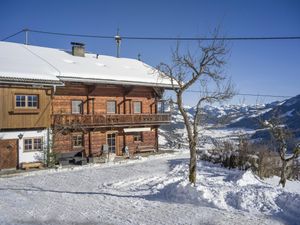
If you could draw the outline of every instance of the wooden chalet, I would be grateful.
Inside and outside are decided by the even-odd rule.
[[[130,153],[148,150],[158,150],[158,126],[170,123],[170,114],[165,112],[162,97],[164,90],[171,87],[171,81],[159,73],[153,68],[138,60],[105,56],[96,54],[86,53],[83,45],[79,43],[72,43],[72,50],[68,51],[6,42],[0,42],[0,101],[1,105],[0,124],[0,169],[15,168],[24,163],[45,161],[46,152],[63,153],[81,151],[84,157],[92,158],[100,155],[105,151],[121,156],[124,152],[126,146]]]

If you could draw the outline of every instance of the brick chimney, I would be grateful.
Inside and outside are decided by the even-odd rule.
[[[72,48],[72,54],[73,56],[77,56],[84,57],[85,55],[85,44],[81,43],[73,42],[71,42]]]

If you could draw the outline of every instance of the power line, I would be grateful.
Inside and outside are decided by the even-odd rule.
[[[290,98],[295,96],[288,96],[278,95],[264,94],[260,94],[244,93],[237,93],[234,95],[240,96],[244,96],[259,97],[266,97],[281,98]],[[211,94],[215,92],[208,92],[193,90],[187,90],[187,92],[202,93],[209,93]]]
[[[260,97],[267,97],[282,98],[290,98],[295,96],[291,96],[275,95],[261,94],[257,94],[243,93],[238,93],[235,95],[241,96],[245,96]]]
[[[151,40],[170,41],[211,41],[215,40],[234,41],[240,41],[263,40],[300,40],[300,35],[299,37],[295,36],[272,37],[207,37],[209,38],[203,37],[181,37],[183,38],[177,37],[136,37],[122,36],[122,39],[135,40]]]
[[[1,41],[4,41],[19,34],[25,31],[27,29],[25,29],[18,31],[18,32],[11,35],[5,38],[1,39]]]
[[[116,37],[114,36],[106,36],[96,35],[80,34],[65,33],[55,32],[43,31],[37,30],[33,30],[29,29],[27,30],[33,33],[47,34],[52,35],[65,36],[82,37],[91,38],[108,39],[113,39]]]
[[[277,36],[255,37],[150,37],[128,36],[121,36],[121,39],[130,40],[143,40],[164,41],[211,41],[215,40],[234,41],[248,41],[269,40],[300,40],[300,36]],[[2,40],[2,41],[14,36],[22,32],[28,31],[29,32],[50,35],[62,36],[81,37],[88,38],[109,39],[114,39],[117,37],[114,35],[100,35],[80,34],[70,33],[54,32],[38,30],[28,29],[23,29],[23,30]]]
[[[207,37],[156,37],[148,37],[128,36],[123,36],[120,38],[130,40],[155,40],[178,41],[183,40],[188,41],[207,40],[227,40],[231,41],[244,40],[300,40],[300,36],[295,36],[267,37]],[[70,36],[85,37],[94,38],[115,39],[115,36],[103,36],[97,35],[77,34],[64,33],[54,32],[43,31],[37,30],[33,30],[29,29],[29,31],[36,33],[48,34],[53,35]]]

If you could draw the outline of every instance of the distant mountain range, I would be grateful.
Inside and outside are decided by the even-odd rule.
[[[281,122],[285,125],[294,133],[295,137],[300,138],[300,94],[294,97],[280,102],[276,102],[266,105],[265,109],[261,110],[259,115],[254,115],[246,116],[237,121],[234,121],[226,126],[232,128],[242,127],[244,128],[256,130],[261,128],[259,121],[269,120],[271,118],[275,116],[278,117]],[[251,138],[257,138],[265,136],[264,132],[260,131],[254,134]]]
[[[300,95],[299,95],[283,101],[278,101],[267,104],[255,105],[236,105],[214,106],[204,106],[202,112],[202,118],[201,125],[207,129],[218,129],[219,131],[223,129],[232,130],[252,130],[251,135],[251,139],[262,138],[268,138],[270,133],[265,130],[263,131],[259,121],[269,120],[272,116],[277,116],[283,124],[285,124],[294,134],[296,138],[300,138]],[[170,126],[161,126],[161,131],[165,133],[165,137],[168,132],[166,139],[171,140],[175,138],[176,132],[178,138],[178,133],[186,132],[183,130],[184,126],[183,119],[177,108],[175,107],[172,113],[172,122]],[[190,118],[194,115],[195,111],[194,107],[185,106],[186,109]],[[179,137],[185,136],[182,133]]]

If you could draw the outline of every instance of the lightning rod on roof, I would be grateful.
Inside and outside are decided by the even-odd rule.
[[[119,27],[117,30],[117,35],[115,37],[116,42],[117,46],[117,58],[121,57],[120,56],[120,47],[122,38],[121,37],[119,34]]]

